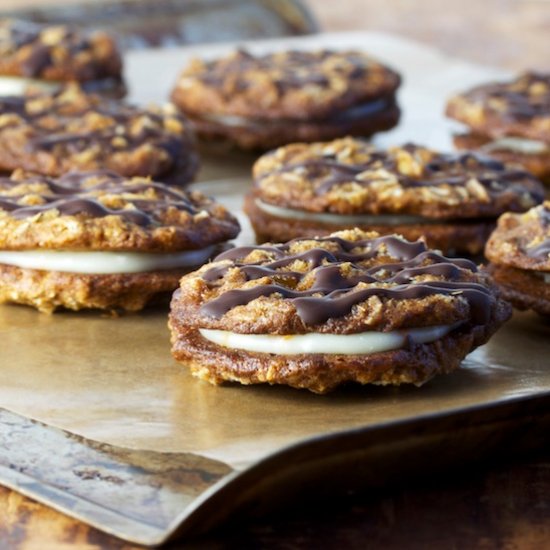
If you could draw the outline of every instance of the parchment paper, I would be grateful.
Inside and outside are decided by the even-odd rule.
[[[523,395],[537,395],[550,389],[550,369],[548,363],[550,325],[534,314],[516,314],[488,345],[472,354],[458,372],[435,379],[422,387],[350,387],[325,397],[281,387],[212,386],[196,379],[170,357],[165,308],[114,319],[94,312],[45,315],[20,306],[0,306],[0,406],[98,441],[134,448],[162,451],[193,452],[225,462],[235,468],[243,468],[283,446],[314,435],[500,401]],[[405,84],[399,98],[405,114],[399,128],[375,139],[382,146],[411,140],[449,150],[450,125],[441,115],[444,98],[451,92],[503,74],[448,58],[427,48],[391,36],[371,33],[352,33],[271,42],[254,45],[260,49],[292,45],[308,47],[353,47],[366,50],[403,72]],[[191,54],[216,55],[228,47],[219,46],[133,53],[128,58],[128,75],[134,102],[164,101],[180,69]],[[198,185],[236,211],[239,207],[253,157],[242,154],[206,156],[201,179],[217,181]],[[241,214],[243,232],[237,241],[245,243],[253,241],[249,226]]]

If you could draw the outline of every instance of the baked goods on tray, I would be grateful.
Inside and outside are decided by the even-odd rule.
[[[422,384],[437,374],[453,371],[468,353],[485,342],[511,314],[511,306],[503,300],[487,274],[479,271],[474,263],[465,259],[449,259],[427,248],[423,241],[411,242],[397,235],[381,236],[356,229],[335,233],[327,237],[296,239],[286,243],[236,248],[221,254],[211,263],[183,277],[172,300],[169,324],[172,335],[172,352],[175,358],[189,367],[194,375],[216,384],[226,382],[283,384],[324,394],[345,382],[385,384]]]
[[[329,50],[307,51],[290,50],[257,56],[245,50],[239,50],[227,56],[210,61],[195,60],[186,67],[180,76],[172,93],[172,100],[192,121],[199,136],[206,140],[220,140],[229,142],[245,149],[266,149],[297,141],[316,141],[351,135],[369,136],[376,132],[392,128],[397,124],[400,113],[396,100],[396,91],[400,83],[400,75],[362,52]]]
[[[62,308],[76,310],[89,308],[135,311],[177,288],[180,277],[192,268],[201,265],[218,252],[225,242],[239,234],[239,223],[223,206],[195,191],[187,192],[142,178],[128,178],[106,171],[73,172],[59,178],[51,178],[16,172],[9,178],[0,178],[0,302],[27,304],[47,313]]]
[[[444,154],[412,143],[382,151],[360,139],[346,138],[330,142],[292,144],[267,153],[256,162],[253,169],[254,185],[245,200],[245,210],[250,218],[259,241],[285,241],[296,237],[325,235],[337,230],[356,227],[385,234],[396,232],[412,240],[425,237],[429,246],[451,254],[477,254],[481,252],[498,216],[507,211],[524,211],[542,201],[544,196],[542,184],[526,171],[474,153]]]
[[[520,310],[531,309],[543,315],[550,315],[550,200],[523,214],[506,213],[500,218],[496,229],[487,243],[486,255],[490,262],[488,269],[501,289],[506,299]]]

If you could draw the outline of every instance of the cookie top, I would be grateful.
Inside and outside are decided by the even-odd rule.
[[[382,151],[360,139],[347,138],[325,143],[293,144],[280,148],[260,157],[253,167],[254,185],[253,193],[264,202],[277,206],[315,212],[324,212],[340,214],[411,214],[434,218],[496,217],[506,210],[523,211],[541,202],[544,196],[543,185],[526,171],[474,153],[444,154],[413,144]]]
[[[530,72],[525,72],[511,82],[493,83],[476,87],[471,90],[453,97],[448,102],[446,112],[448,116],[466,124],[475,132],[496,138],[504,136],[517,136],[550,142],[550,73]]]
[[[187,121],[170,105],[159,107],[139,108],[116,101],[85,94],[77,85],[71,85],[60,91],[52,94],[44,93],[22,97],[12,97],[0,98],[0,170],[9,171],[19,168],[48,175],[60,175],[70,170],[86,170],[109,169],[126,176],[150,176],[158,180],[175,184],[185,184],[191,180],[198,168],[198,160]]]
[[[550,201],[545,201],[544,204],[538,206],[521,215],[509,213],[504,214],[499,218],[497,227],[491,236],[486,247],[486,255],[493,263],[506,265],[518,268],[545,271],[550,271]]]
[[[73,172],[56,179],[16,171],[10,178],[0,178],[0,250],[25,250],[48,249],[165,252],[198,249],[233,238],[239,233],[239,223],[224,207],[197,191],[186,192],[143,178],[126,178],[108,171],[86,172]]]
[[[57,81],[66,81],[75,80],[81,82],[113,77],[121,78],[122,61],[114,40],[106,33],[99,31],[87,32],[63,25],[42,25],[26,21],[7,19],[1,19],[0,24],[0,76],[17,76]]]
[[[188,325],[192,327],[219,329],[248,334],[296,334],[314,332],[341,334],[356,333],[370,330],[387,331],[398,329],[452,324],[483,325],[490,323],[495,315],[498,299],[486,275],[478,271],[474,263],[461,259],[449,259],[429,250],[422,241],[410,242],[397,235],[380,237],[377,233],[355,229],[335,233],[325,238],[295,239],[287,243],[237,248],[220,255],[210,264],[182,278],[180,288],[174,297]]]
[[[174,102],[188,114],[231,115],[264,119],[276,119],[285,118],[297,120],[323,119],[355,105],[393,94],[401,82],[399,75],[363,53],[355,51],[287,51],[258,56],[239,49],[228,56],[212,61],[193,60],[180,76],[172,95]]]

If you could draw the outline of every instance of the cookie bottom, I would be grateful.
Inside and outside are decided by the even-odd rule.
[[[0,263],[0,303],[14,303],[32,306],[42,312],[49,313],[61,308],[72,310],[90,309],[136,311],[143,309],[147,304],[169,296],[178,286],[180,278],[188,271],[183,269],[127,274],[92,275],[21,268]]]
[[[531,309],[542,315],[550,316],[550,283],[546,282],[540,274],[531,270],[526,270],[490,263],[487,269],[501,290],[503,297],[511,303],[516,309],[523,310]]]
[[[223,141],[232,143],[242,149],[249,150],[265,150],[275,148],[293,142],[312,142],[329,140],[345,136],[353,136],[368,137],[377,132],[391,129],[397,125],[400,115],[400,110],[392,97],[382,110],[362,116],[352,117],[336,116],[322,120],[303,121],[299,120],[276,120],[240,119],[236,122],[231,124],[210,118],[206,118],[187,113],[199,137],[205,140]]]
[[[424,237],[429,247],[440,250],[446,254],[461,254],[478,255],[483,251],[485,244],[496,224],[495,220],[454,221],[418,224],[374,225],[341,225],[325,224],[318,222],[275,217],[261,210],[257,205],[255,199],[252,195],[246,195],[244,205],[244,211],[249,217],[259,243],[268,242],[284,242],[300,237],[310,237],[327,235],[333,232],[356,227],[366,231],[375,231],[383,235],[397,233],[410,240],[415,240]]]
[[[177,314],[172,313],[169,324],[172,332],[172,353],[175,359],[189,367],[193,375],[216,385],[226,382],[238,382],[245,385],[267,383],[273,385],[286,385],[320,394],[326,393],[345,383],[388,385],[413,384],[422,385],[436,375],[456,370],[465,356],[476,347],[485,343],[503,321],[510,315],[504,307],[500,312],[502,319],[483,327],[479,326],[466,330],[459,329],[440,339],[428,344],[413,344],[405,349],[362,355],[318,354],[280,355],[248,352],[219,346],[202,337],[197,328],[185,327],[178,323]]]
[[[550,144],[547,152],[533,153],[527,153],[506,148],[488,147],[495,141],[492,137],[471,133],[453,135],[453,141],[456,148],[463,150],[477,150],[506,163],[519,164],[546,184],[550,184]]]

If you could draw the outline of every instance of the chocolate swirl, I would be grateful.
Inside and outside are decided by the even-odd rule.
[[[35,176],[22,180],[7,178],[0,178],[0,209],[9,212],[12,217],[20,219],[30,217],[51,210],[56,210],[59,214],[68,216],[81,215],[98,218],[113,215],[140,226],[154,225],[169,207],[195,215],[199,211],[186,192],[175,189],[162,184],[141,179],[126,179],[108,170],[100,170],[96,172],[71,172],[57,179]],[[42,204],[25,205],[19,202],[26,196],[26,192],[19,196],[13,196],[13,189],[20,187],[31,186],[39,184],[42,190],[38,193]],[[113,209],[103,204],[101,198],[105,196],[119,195],[126,205],[121,209]],[[156,198],[148,198],[153,192]],[[27,191],[36,196],[36,191]]]
[[[319,243],[334,243],[336,250],[315,247],[296,254],[290,253],[291,246],[300,239],[281,245],[236,248],[218,256],[214,262],[228,262],[211,268],[203,273],[202,278],[213,287],[229,270],[237,268],[245,275],[246,281],[267,277],[273,282],[244,289],[234,289],[224,292],[201,307],[201,313],[218,319],[235,307],[246,304],[258,298],[277,294],[292,302],[303,322],[309,325],[321,324],[332,318],[342,317],[351,313],[354,306],[373,296],[385,299],[406,300],[423,298],[434,295],[461,296],[469,303],[472,324],[484,324],[489,320],[491,308],[494,299],[489,289],[481,283],[464,280],[466,272],[475,273],[477,269],[474,263],[465,259],[450,259],[428,250],[423,242],[409,242],[394,236],[386,236],[373,239],[358,241],[350,241],[337,237],[311,239]],[[254,250],[264,252],[269,259],[253,264],[238,261],[247,257]],[[296,262],[308,263],[308,272],[280,270]],[[397,260],[392,262],[376,261],[369,268],[360,264],[373,259],[378,260],[388,256]],[[313,278],[306,291],[295,288],[307,277]],[[347,277],[342,275],[342,264],[351,264],[353,274]],[[441,277],[442,280],[416,279],[425,275]]]

